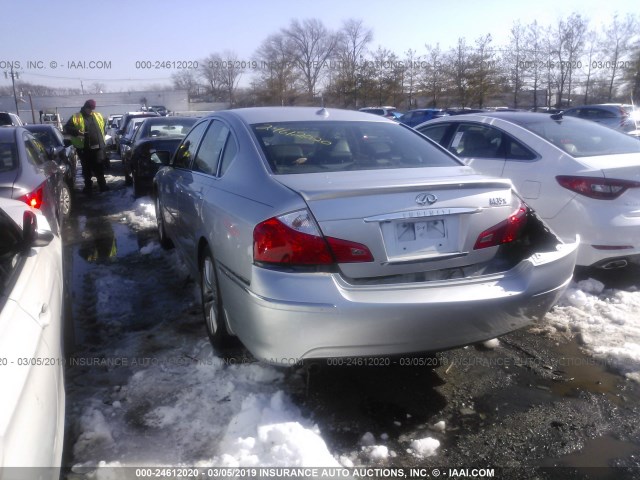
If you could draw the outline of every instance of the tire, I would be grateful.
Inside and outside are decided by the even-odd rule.
[[[140,181],[138,177],[133,172],[132,176],[133,190],[134,198],[138,198],[145,195],[146,194],[146,190],[140,183]]]
[[[67,183],[62,181],[60,188],[58,199],[58,218],[60,225],[64,224],[68,220],[70,216],[73,201],[71,191]]]
[[[229,334],[226,325],[226,315],[223,306],[219,286],[217,279],[217,274],[213,257],[207,249],[203,257],[200,268],[200,282],[201,298],[203,310],[203,315],[207,332],[210,342],[215,348],[223,348],[231,346],[233,339]]]
[[[156,194],[155,206],[157,222],[157,227],[160,244],[164,249],[171,249],[174,245],[170,238],[167,236],[165,226],[161,203],[158,195]]]

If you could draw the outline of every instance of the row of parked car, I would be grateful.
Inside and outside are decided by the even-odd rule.
[[[0,332],[0,383],[2,387],[0,398],[0,473],[12,477],[7,467],[59,467],[62,458],[65,416],[63,322],[64,283],[60,226],[70,212],[76,161],[74,148],[66,144],[59,131],[52,125],[0,126]],[[38,474],[39,478],[58,478],[59,471],[50,468]],[[29,475],[33,470],[22,468],[18,476]]]
[[[538,107],[530,111],[552,114],[563,113],[563,115],[586,119],[635,136],[640,136],[640,110],[629,104],[603,104],[587,105],[562,109],[547,107]],[[515,109],[505,108],[487,109],[453,108],[442,109],[434,108],[426,108],[411,110],[405,113],[401,113],[395,107],[387,106],[385,107],[371,107],[361,108],[360,111],[380,115],[413,127],[430,120],[444,116],[497,111],[519,111]]]

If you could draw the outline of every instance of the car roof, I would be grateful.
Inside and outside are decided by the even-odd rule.
[[[54,125],[50,124],[29,124],[22,127],[30,131],[47,130],[55,129],[56,128]]]
[[[16,135],[18,130],[26,131],[23,127],[11,126],[2,126],[0,129],[0,141],[15,141]]]
[[[355,121],[396,123],[383,117],[374,116],[368,113],[356,111],[331,108],[313,107],[254,107],[252,108],[245,108],[222,111],[209,115],[205,118],[217,115],[233,116],[248,124],[253,124],[271,122],[300,121]]]

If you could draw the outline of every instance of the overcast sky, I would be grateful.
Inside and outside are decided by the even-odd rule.
[[[510,27],[518,20],[525,24],[535,20],[546,26],[575,11],[590,19],[593,28],[608,23],[614,14],[639,13],[637,0],[543,0],[527,1],[483,0],[421,0],[323,0],[318,2],[285,0],[236,1],[184,0],[114,0],[106,2],[97,0],[68,0],[53,2],[46,0],[11,0],[3,3],[3,25],[0,31],[1,44],[0,71],[9,71],[11,62],[19,62],[20,78],[32,83],[79,88],[81,80],[85,87],[94,82],[106,84],[107,91],[134,90],[152,84],[169,83],[174,69],[136,68],[136,61],[150,61],[152,66],[161,61],[197,61],[214,52],[235,51],[241,60],[251,60],[255,50],[267,36],[288,25],[291,19],[319,18],[329,29],[338,29],[344,20],[351,18],[362,19],[367,27],[373,29],[374,39],[370,46],[374,50],[380,45],[402,57],[411,48],[419,54],[425,53],[425,44],[439,44],[444,50],[454,45],[460,36],[470,42],[490,32],[496,45],[507,44]],[[0,73],[0,86],[10,85],[10,80]]]

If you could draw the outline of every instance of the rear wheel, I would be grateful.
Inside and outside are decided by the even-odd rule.
[[[168,238],[166,233],[163,213],[162,209],[162,205],[158,194],[156,194],[155,206],[157,222],[157,228],[160,242],[161,246],[165,249],[169,249],[173,247],[173,243],[170,238]]]
[[[138,198],[146,194],[145,188],[141,185],[140,180],[135,173],[134,171],[132,174],[133,190],[134,198]]]
[[[202,302],[204,318],[208,336],[211,343],[214,347],[224,348],[231,345],[231,337],[227,331],[226,322],[226,317],[221,298],[213,256],[207,251],[202,259],[200,271],[201,275],[200,281]]]
[[[59,222],[61,225],[67,221],[70,215],[72,206],[72,200],[71,191],[68,185],[64,182],[61,182],[60,189],[58,199],[58,212]]]

